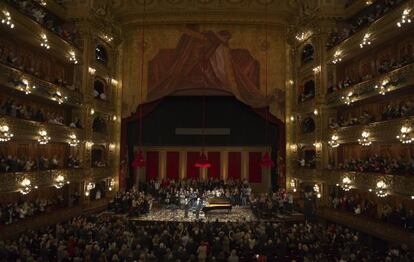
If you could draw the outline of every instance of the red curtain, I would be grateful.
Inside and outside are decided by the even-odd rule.
[[[167,178],[170,180],[178,180],[179,176],[179,152],[167,152]]]
[[[199,177],[200,169],[196,167],[195,166],[196,163],[200,155],[200,152],[187,152],[187,178],[190,179],[198,179]]]
[[[261,158],[261,152],[249,152],[249,182],[252,183],[261,183],[262,181],[262,176],[260,164]]]
[[[241,178],[241,152],[229,152],[228,157],[228,177],[229,179],[238,180]]]
[[[147,181],[156,180],[158,176],[159,170],[159,152],[153,151],[149,151],[146,155],[146,177]]]
[[[208,160],[210,161],[211,165],[211,166],[208,170],[208,177],[211,178],[219,178],[220,176],[220,167],[221,161],[220,156],[220,152],[208,152]]]

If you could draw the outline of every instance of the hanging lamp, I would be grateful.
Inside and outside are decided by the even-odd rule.
[[[143,102],[143,88],[144,66],[144,48],[145,40],[144,42],[145,34],[145,2],[144,0],[143,7],[142,29],[141,36],[142,40],[141,45],[141,69],[140,90],[140,99],[141,99],[139,107],[139,148],[135,155],[132,165],[133,168],[142,168],[146,166],[146,162],[143,156],[142,147],[142,141],[143,121],[142,116],[143,116],[142,112]]]
[[[209,161],[205,152],[205,96],[203,96],[202,105],[202,149],[199,157],[194,166],[200,168],[209,168],[211,167],[211,163]]]
[[[268,84],[268,35],[268,31],[267,10],[267,2],[265,5],[265,71],[265,94],[267,98]],[[269,169],[273,167],[274,167],[274,163],[272,160],[269,152],[265,152],[260,162],[260,164],[261,168],[265,169]],[[265,144],[268,144],[268,113],[266,110],[265,115]]]

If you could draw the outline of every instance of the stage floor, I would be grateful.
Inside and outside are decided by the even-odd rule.
[[[202,212],[200,213],[199,220],[205,222],[219,221],[220,222],[249,222],[258,220],[249,207],[233,207],[231,211],[229,212],[225,210],[214,210],[207,213],[207,216]],[[184,210],[180,209],[159,208],[155,208],[148,213],[148,214],[137,217],[130,217],[130,220],[143,221],[159,221],[190,222],[196,220],[196,215],[189,211],[188,219],[184,217]],[[303,220],[303,214],[295,213],[290,216],[279,215],[271,221],[298,221]]]

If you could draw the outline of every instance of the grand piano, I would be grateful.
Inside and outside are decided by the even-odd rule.
[[[229,213],[232,209],[232,206],[230,200],[230,199],[223,197],[215,197],[211,198],[208,198],[207,201],[206,205],[202,209],[204,213],[208,213],[209,211],[216,210],[227,210]]]

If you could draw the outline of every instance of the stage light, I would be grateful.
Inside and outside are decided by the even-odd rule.
[[[211,166],[211,164],[208,159],[205,153],[206,152],[201,152],[199,158],[196,162],[194,166],[200,168],[210,168]]]

